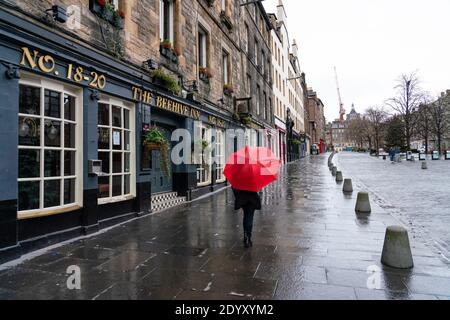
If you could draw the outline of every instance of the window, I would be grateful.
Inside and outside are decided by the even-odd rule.
[[[225,12],[226,10],[226,0],[221,0],[221,11]]]
[[[229,84],[231,83],[230,79],[230,75],[229,54],[225,51],[223,51],[222,56],[222,64],[223,80],[225,86],[225,84]]]
[[[198,61],[199,67],[206,68],[207,66],[207,32],[200,26],[199,25],[198,38]]]
[[[74,206],[82,206],[82,174],[81,170],[82,148],[82,103],[80,94],[60,84],[43,81],[23,80],[20,85],[19,94],[19,126],[18,149],[19,160],[18,189],[18,213],[20,218],[29,217],[60,209],[64,210]]]
[[[265,54],[263,50],[262,54],[261,63],[261,67],[262,73],[264,76],[265,72]]]
[[[267,119],[267,104],[266,106],[267,100],[266,102],[267,98],[266,92],[264,92],[263,95],[263,115],[264,119]]]
[[[102,160],[103,168],[103,175],[98,178],[98,192],[99,204],[102,204],[131,198],[134,194],[135,185],[134,166],[134,134],[133,130],[134,122],[134,116],[133,109],[120,101],[110,99],[99,102],[98,107],[98,159]]]
[[[250,35],[249,28],[247,24],[245,24],[246,41],[245,46],[245,52],[246,50],[247,54],[249,54],[250,46]]]
[[[251,77],[248,73],[247,76],[247,81],[246,86],[248,97],[251,97],[252,95],[252,88],[251,83],[252,85]]]
[[[206,150],[202,148],[202,150],[199,161],[198,160],[199,166],[197,169],[197,186],[205,186],[211,184],[211,153],[212,152],[208,151],[209,146]],[[200,125],[198,132],[199,132],[200,136],[198,140],[207,142],[211,146],[211,130],[205,124],[198,122],[198,125]]]
[[[260,87],[258,84],[256,94],[256,114],[259,115],[260,115],[260,100],[261,98]]]
[[[216,132],[215,154],[216,162],[216,182],[219,183],[223,182],[226,180],[224,175],[223,172],[225,165],[226,160],[225,157],[225,134],[223,130],[222,130],[217,129]]]
[[[255,65],[258,65],[258,42],[255,38],[254,47],[254,61]]]
[[[165,40],[169,40],[173,45],[174,41],[174,19],[173,0],[160,0],[160,39],[161,41]]]

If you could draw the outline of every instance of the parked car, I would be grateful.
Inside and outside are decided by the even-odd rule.
[[[311,154],[314,155],[319,155],[320,151],[319,150],[319,146],[317,144],[313,144],[311,147]]]

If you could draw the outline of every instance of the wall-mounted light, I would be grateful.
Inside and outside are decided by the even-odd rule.
[[[6,77],[9,79],[20,79],[20,71],[18,67],[11,64],[4,64],[7,68],[7,69],[5,72]]]
[[[67,13],[65,8],[58,5],[53,5],[51,9],[46,10],[47,13],[50,12],[54,20],[61,23],[65,23],[67,20]]]
[[[100,92],[97,90],[91,90],[91,94],[90,97],[92,100],[96,100],[96,101],[100,100]]]

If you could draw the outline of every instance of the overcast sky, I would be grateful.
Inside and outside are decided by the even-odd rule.
[[[354,102],[357,111],[361,112],[371,106],[382,105],[385,100],[393,95],[395,82],[399,75],[417,70],[422,82],[422,87],[433,94],[450,89],[450,0],[287,0],[283,0],[288,20],[287,24],[291,39],[295,38],[299,45],[300,64],[307,77],[307,84],[316,90],[325,104],[327,121],[338,117],[339,105],[333,67],[337,67],[343,101],[348,114]],[[275,13],[279,0],[265,0],[264,4],[268,13]]]

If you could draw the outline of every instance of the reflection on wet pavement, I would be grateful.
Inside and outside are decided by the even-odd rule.
[[[363,185],[357,182],[353,196],[345,196],[329,172],[326,155],[308,158],[284,167],[278,181],[267,188],[263,194],[263,210],[255,215],[254,248],[244,249],[242,243],[242,213],[233,211],[233,196],[229,189],[211,197],[164,212],[132,221],[101,234],[60,247],[0,272],[0,299],[238,299],[448,299],[450,295],[450,269],[435,252],[419,239],[410,239],[416,267],[410,271],[390,269],[381,265],[380,259],[386,227],[400,222],[374,200],[371,215],[356,216],[354,210],[356,195]],[[67,290],[67,266],[78,265],[81,270],[81,290]]]

